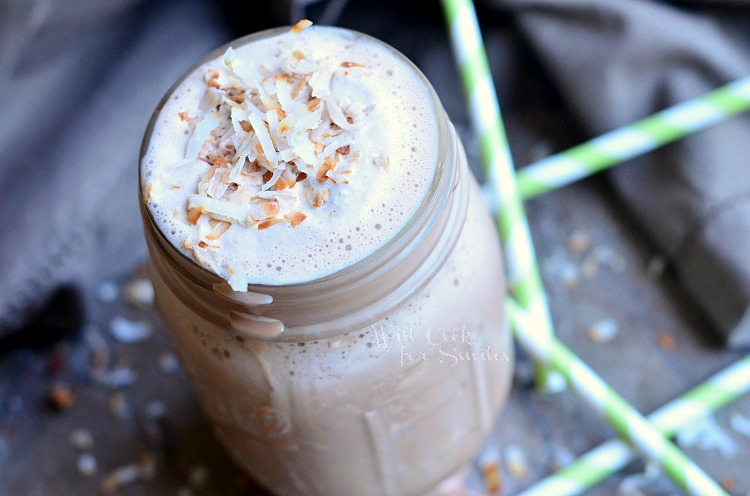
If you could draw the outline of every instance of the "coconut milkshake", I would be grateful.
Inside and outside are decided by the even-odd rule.
[[[191,71],[167,94],[147,133],[141,159],[141,191],[158,305],[179,356],[222,443],[257,480],[277,494],[424,494],[471,462],[506,397],[511,368],[509,336],[502,315],[503,284],[498,242],[457,138],[426,79],[403,56],[376,40],[343,29],[310,27],[303,21],[290,31],[260,34],[223,51]]]

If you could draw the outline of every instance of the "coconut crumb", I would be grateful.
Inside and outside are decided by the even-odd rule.
[[[663,350],[669,353],[674,353],[677,347],[677,342],[673,334],[666,330],[660,330],[657,334],[656,339],[657,345]]]
[[[519,446],[511,444],[506,447],[504,455],[507,469],[509,474],[514,478],[518,480],[521,480],[527,477],[529,473],[529,468],[526,455],[522,449]]]
[[[389,168],[390,164],[390,160],[388,156],[378,155],[380,156],[375,157],[374,161],[375,165],[381,167],[386,170]]]
[[[496,448],[490,447],[483,452],[479,459],[480,468],[486,491],[490,495],[496,495],[501,493],[503,485],[502,482],[502,473],[500,467],[500,459],[499,454]]]

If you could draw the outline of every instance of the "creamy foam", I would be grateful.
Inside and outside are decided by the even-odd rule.
[[[209,250],[210,259],[196,261],[228,280],[238,271],[249,283],[274,285],[300,283],[324,277],[351,265],[373,253],[403,228],[425,198],[434,177],[438,158],[438,134],[436,110],[427,86],[412,67],[379,43],[336,28],[311,27],[299,34],[284,34],[252,42],[236,49],[238,61],[253,66],[273,69],[281,65],[280,53],[285,44],[292,43],[311,57],[329,58],[335,68],[348,61],[365,65],[332,78],[331,91],[335,98],[373,105],[361,126],[351,131],[351,148],[360,152],[360,160],[352,165],[347,184],[326,181],[324,186],[331,191],[328,201],[318,208],[302,201],[295,209],[307,216],[296,228],[285,222],[260,231],[255,225],[233,224]],[[206,91],[205,73],[209,70],[225,70],[221,57],[209,62],[192,73],[173,92],[157,118],[148,149],[142,161],[142,182],[149,209],[159,228],[174,246],[195,260],[195,254],[184,242],[198,237],[198,227],[187,221],[187,199],[197,191],[199,179],[211,166],[200,160],[185,164],[185,152],[195,124],[184,120],[184,115],[201,117],[204,113],[198,109]],[[309,187],[317,180],[313,174],[306,179],[309,183],[299,187]],[[388,157],[388,168],[382,167],[382,157]]]

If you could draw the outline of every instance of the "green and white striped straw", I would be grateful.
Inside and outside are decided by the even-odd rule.
[[[520,196],[526,200],[561,187],[685,137],[750,109],[750,77],[745,77],[696,98],[669,108],[624,127],[612,131],[562,152],[553,155],[521,169],[517,175],[517,187]]]
[[[747,355],[700,385],[675,400],[660,408],[647,417],[650,423],[665,436],[672,437],[690,424],[707,416],[750,391],[750,355]],[[624,467],[633,460],[635,453],[626,443],[618,439],[614,439],[602,444],[585,454],[568,466],[519,494],[518,496],[571,496],[580,494]]]
[[[660,464],[665,473],[686,493],[695,496],[729,495],[688,457],[666,438],[636,410],[608,385],[589,367],[563,344],[553,336],[549,348],[545,343],[542,347],[527,330],[536,326],[535,316],[523,308],[510,297],[506,301],[506,308],[513,324],[515,335],[521,346],[536,360],[549,365],[562,373],[571,387],[593,408],[609,421],[612,426],[624,440],[632,445],[650,459]]]
[[[473,127],[480,140],[482,160],[489,183],[500,204],[495,217],[503,247],[509,289],[518,302],[535,313],[538,325],[528,331],[535,333],[538,340],[549,340],[553,334],[553,326],[522,202],[517,193],[515,182],[515,173],[495,91],[472,0],[442,0],[448,24],[453,47],[463,85],[468,99]],[[559,375],[544,366],[537,366],[537,385],[545,391],[558,390],[565,383]]]

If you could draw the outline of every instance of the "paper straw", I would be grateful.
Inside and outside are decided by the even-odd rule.
[[[468,99],[473,127],[480,140],[482,160],[489,184],[499,203],[495,218],[500,234],[510,292],[525,309],[534,308],[538,325],[529,331],[535,333],[540,341],[549,340],[553,334],[553,327],[523,206],[515,185],[515,173],[495,91],[472,0],[442,0],[448,24],[453,47],[464,89]],[[544,390],[559,390],[565,383],[560,376],[544,366],[536,366],[537,385]]]
[[[587,142],[541,160],[523,168],[517,173],[517,187],[520,196],[526,200],[561,187],[685,137],[750,109],[750,77],[746,77],[715,90],[647,117],[632,124],[604,134]]]
[[[654,427],[667,437],[672,437],[688,425],[707,416],[750,391],[750,355],[747,355],[700,385],[652,413],[647,417]],[[582,456],[571,464],[519,494],[518,496],[571,496],[580,494],[624,467],[633,460],[635,454],[629,446],[618,438],[602,444]]]
[[[624,440],[632,445],[650,459],[658,463],[669,477],[686,493],[695,496],[728,495],[725,491],[651,424],[598,376],[592,369],[553,336],[550,347],[540,345],[527,330],[532,328],[537,324],[532,313],[524,309],[510,297],[506,301],[506,308],[512,319],[515,336],[521,345],[535,360],[545,363],[560,371],[579,396],[606,419]]]
[[[606,384],[588,367],[554,337],[548,308],[521,200],[516,191],[514,171],[502,123],[495,93],[472,2],[468,0],[443,0],[454,49],[465,90],[468,96],[473,126],[479,136],[483,162],[491,186],[497,195],[500,205],[496,219],[504,249],[511,292],[519,302],[509,299],[508,314],[523,324],[513,326],[516,337],[529,354],[540,364],[545,364],[559,370],[578,393],[608,420],[624,439],[636,446],[645,454],[661,464],[667,474],[685,491],[696,496],[727,495],[723,490],[675,446],[667,440],[632,407]]]

